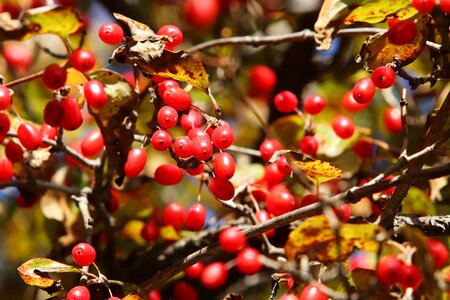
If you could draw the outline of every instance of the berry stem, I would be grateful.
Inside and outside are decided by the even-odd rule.
[[[14,86],[17,85],[31,81],[37,78],[41,77],[44,72],[44,70],[42,70],[35,73],[25,76],[21,77],[17,79],[4,84],[4,86],[9,88]]]

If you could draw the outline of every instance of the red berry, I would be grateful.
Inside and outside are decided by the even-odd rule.
[[[201,1],[193,0],[185,0],[182,4],[182,14],[189,25],[201,29],[209,27],[215,24],[220,12],[220,0],[205,0]]]
[[[178,111],[183,111],[189,109],[192,101],[191,97],[188,92],[187,92],[183,89],[179,87],[168,87],[165,91],[162,97],[164,101],[168,106],[172,107]]]
[[[280,156],[279,156],[276,162],[277,168],[281,173],[285,174],[289,174],[292,172],[292,168],[290,166],[289,162],[286,157],[287,156],[282,155]]]
[[[447,248],[444,244],[437,240],[433,239],[429,239],[428,238],[427,243],[428,250],[433,260],[433,261],[435,268],[440,268],[446,265],[447,264],[448,256],[448,250]]]
[[[10,129],[11,123],[9,118],[8,115],[2,112],[0,112],[0,136],[6,136],[6,135]]]
[[[445,13],[450,14],[450,1],[448,0],[440,0],[440,6],[441,10]]]
[[[432,11],[436,4],[435,0],[412,0],[411,2],[412,6],[416,8],[419,12],[424,13],[429,13]]]
[[[77,70],[81,72],[85,72],[89,71],[94,68],[96,60],[95,57],[94,53],[86,49],[80,48],[74,51],[73,51],[70,57],[69,61],[71,66]]]
[[[376,89],[374,83],[371,78],[361,78],[354,86],[352,92],[353,99],[358,103],[361,104],[367,104],[371,102],[375,93]]]
[[[338,136],[343,139],[345,139],[350,138],[353,134],[355,130],[355,126],[352,119],[342,115],[338,115],[340,116],[335,117],[332,122],[332,127],[337,136]]]
[[[10,90],[6,87],[0,84],[0,110],[4,110],[7,109],[12,102],[12,99]]]
[[[367,141],[363,140],[359,140],[354,144],[353,148],[353,152],[354,151],[356,155],[363,159],[369,158],[372,156],[374,147],[373,148],[373,144]]]
[[[304,112],[313,115],[320,114],[318,113],[322,112],[326,105],[325,99],[322,97],[318,95],[313,95],[305,99],[303,106],[304,106]]]
[[[175,140],[172,147],[176,155],[181,158],[187,158],[192,156],[191,145],[191,140],[187,137],[179,137],[175,139]]]
[[[281,172],[278,168],[277,163],[271,163],[267,165],[266,165],[264,169],[264,173],[263,180],[267,182],[269,186],[273,186],[280,183],[285,179],[286,175],[285,173]]]
[[[83,120],[80,107],[76,101],[74,99],[70,98],[66,98],[62,100],[61,101],[61,105],[63,112],[63,117],[61,120],[61,126],[66,130],[70,131],[78,129],[82,124]]]
[[[186,229],[194,231],[198,231],[202,229],[204,225],[205,224],[207,211],[205,207],[200,203],[196,203],[188,209],[184,221]]]
[[[230,181],[226,180],[222,180],[218,178],[214,178],[210,179],[209,186],[211,191],[214,196],[221,200],[229,200],[233,198],[235,193],[235,190],[233,185]]]
[[[45,69],[41,77],[44,83],[48,88],[52,89],[56,89],[60,88],[65,85],[67,78],[67,70],[63,67],[62,67],[57,64],[49,64]]]
[[[314,136],[306,135],[308,136],[304,136],[299,142],[299,147],[301,151],[305,154],[313,156],[316,155],[318,150],[319,144],[317,140]]]
[[[166,79],[158,83],[158,95],[159,93],[160,97],[163,97],[164,93],[168,88],[173,87],[178,87],[179,89],[180,85],[175,81],[170,79]],[[153,80],[155,77],[156,76],[153,76]]]
[[[184,207],[180,204],[176,202],[173,202],[166,206],[164,210],[162,220],[164,226],[172,226],[176,231],[180,230],[183,224],[184,214]]]
[[[316,203],[319,201],[319,197],[317,195],[309,194],[302,198],[300,206],[303,207],[311,204]]]
[[[190,140],[192,140],[198,137],[199,138],[205,138],[209,140],[210,140],[210,136],[201,128],[191,128],[188,132],[188,136]]]
[[[184,131],[188,132],[190,129],[195,128],[199,128],[202,124],[202,118],[198,111],[195,109],[190,109],[188,113],[189,114],[183,114],[181,115],[180,124]]]
[[[405,288],[411,288],[416,289],[420,286],[422,279],[421,281],[421,276],[420,271],[418,267],[414,265],[402,265],[399,271],[400,273],[399,280],[398,280],[400,284],[401,285]]]
[[[13,163],[21,162],[23,159],[23,152],[22,147],[18,144],[11,140],[5,145],[5,154],[8,159]]]
[[[275,95],[274,100],[274,105],[277,110],[283,113],[289,113],[293,111],[298,105],[298,100],[297,96],[293,93],[289,91],[286,90],[279,93]]]
[[[401,117],[401,112],[400,108],[396,107],[389,107],[385,110],[384,115],[384,124],[389,132],[394,134],[402,132],[403,129]]]
[[[251,275],[256,273],[260,271],[262,268],[262,264],[260,260],[259,259],[260,255],[259,251],[255,249],[250,247],[245,248],[239,252],[236,258],[236,266],[238,270],[242,273],[247,275]]]
[[[94,156],[98,154],[103,150],[104,146],[104,142],[102,134],[100,130],[96,129],[91,131],[82,139],[81,143],[81,147],[82,153],[85,157],[89,157]]]
[[[31,66],[33,62],[33,55],[29,48],[21,44],[15,43],[7,44],[3,45],[3,56],[9,66],[16,71],[23,73],[28,71]]]
[[[145,223],[141,231],[141,234],[142,238],[148,242],[154,242],[158,239],[159,235],[159,229],[158,225],[153,222],[147,222],[149,223]]]
[[[198,300],[199,298],[198,292],[196,290],[193,286],[188,283],[184,282],[177,282],[174,286],[173,291],[174,289],[174,296],[173,300]]]
[[[370,102],[369,102],[365,104],[361,104],[355,101],[354,97],[353,96],[353,90],[354,89],[350,90],[343,96],[342,101],[342,106],[348,111],[354,113],[362,111],[366,109],[370,104]]]
[[[39,130],[39,132],[42,140],[43,139],[51,140],[55,141],[57,136],[58,136],[59,130],[59,129],[60,128],[51,126],[45,123],[44,123]],[[47,144],[43,141],[40,146],[43,147],[47,147]]]
[[[172,40],[171,42],[167,42],[166,45],[166,49],[171,50],[172,50],[177,46],[182,43],[183,39],[183,34],[182,32],[177,26],[169,24],[170,25],[165,25],[158,29],[159,30],[155,33],[158,35],[164,35],[169,36]]]
[[[65,6],[70,6],[72,7],[76,5],[78,1],[79,0],[59,0],[55,1],[60,5]]]
[[[167,129],[173,127],[177,124],[178,120],[178,113],[173,107],[167,106],[163,106],[158,112],[157,116],[158,124],[162,127]]]
[[[372,81],[375,86],[381,89],[390,87],[394,84],[395,80],[395,75],[396,77],[394,70],[389,66],[380,66],[374,70],[371,76]]]
[[[147,154],[144,149],[140,148],[132,148],[128,153],[127,160],[124,166],[124,171],[125,175],[129,178],[133,178],[138,176],[143,170],[145,166],[147,159]]]
[[[99,28],[98,35],[101,40],[106,44],[115,45],[119,44],[123,41],[124,37],[124,33],[122,27],[117,24],[113,23],[109,23],[103,25]]]
[[[221,231],[219,235],[219,242],[223,250],[229,253],[235,253],[239,251],[241,249],[245,247],[246,243],[246,236],[239,228],[232,226]]]
[[[249,94],[252,96],[259,96],[266,97],[271,93],[275,86],[277,82],[277,77],[275,73],[272,69],[267,66],[263,65],[256,65],[250,69],[249,76]]]
[[[395,45],[403,45],[412,42],[415,38],[417,34],[417,28],[415,23],[410,19],[404,19],[406,20],[401,20],[393,24],[391,28],[387,31],[387,35],[389,42]]]
[[[189,175],[194,176],[202,174],[204,171],[204,165],[206,164],[202,163],[197,167],[195,168],[186,168],[186,171]]]
[[[10,181],[13,179],[14,169],[13,171],[13,166],[10,160],[5,158],[0,158],[0,170],[2,170],[0,173],[0,182]]]
[[[287,293],[285,294],[277,300],[299,300],[299,298],[298,297],[291,293]]]
[[[344,204],[338,207],[333,207],[333,211],[338,219],[342,222],[346,222],[350,219],[351,215],[351,209],[349,204]]]
[[[96,257],[96,252],[95,250],[90,244],[86,243],[79,243],[73,247],[72,250],[72,257],[77,264],[81,266],[88,266],[93,263]]]
[[[328,295],[321,291],[320,288],[320,284],[315,285],[309,284],[303,289],[301,294],[300,295],[299,300],[328,300]]]
[[[261,144],[259,148],[261,155],[262,159],[266,162],[272,157],[275,152],[275,151],[283,149],[282,148],[282,146],[278,140],[274,139],[265,139]]]
[[[287,190],[282,189],[278,188],[272,188],[267,196],[266,201],[266,208],[269,212],[275,216],[281,215],[291,211],[295,208],[295,200],[292,194]]]
[[[120,298],[113,296],[114,297],[110,297],[106,300],[122,300]]]
[[[235,172],[235,163],[234,159],[229,153],[223,152],[216,155],[213,161],[214,163],[214,170],[216,177],[220,179],[227,180],[232,178]]]
[[[96,80],[89,80],[89,81],[85,83],[83,89],[85,98],[89,106],[93,107],[97,109],[101,109],[106,103],[108,98],[108,96],[106,92],[102,83]]]
[[[151,142],[154,149],[157,150],[162,151],[166,150],[171,147],[172,143],[172,137],[169,131],[163,129],[159,129],[154,132],[151,138]]]
[[[51,126],[56,127],[60,126],[61,123],[63,118],[64,118],[63,113],[63,108],[61,102],[61,101],[56,100],[52,100],[46,103],[43,113],[43,115],[44,121]]]
[[[215,289],[221,286],[226,282],[228,275],[228,271],[224,263],[222,262],[214,262],[206,266],[201,275],[201,276],[200,280],[203,286],[210,289]]]
[[[27,150],[34,150],[38,149],[42,142],[42,140],[40,134],[38,130],[33,124],[26,122],[27,123],[23,123],[18,127],[17,131],[17,135],[20,142]]]
[[[205,161],[209,159],[212,155],[213,151],[213,147],[209,138],[210,137],[203,136],[205,137],[197,137],[191,140],[191,147],[192,155],[196,158],[201,161]]]
[[[75,286],[68,292],[65,299],[68,300],[89,300],[90,298],[90,294],[88,289],[84,286]]]
[[[222,125],[224,126],[219,126],[217,127],[213,130],[211,138],[213,143],[216,148],[221,149],[227,149],[233,143],[234,139],[234,133],[231,127],[227,125]]]
[[[204,269],[204,264],[200,261],[190,266],[184,270],[185,275],[190,278],[193,279],[199,279]]]
[[[161,297],[160,291],[156,288],[154,289],[152,289],[147,295],[148,299],[151,300],[159,300],[163,299]]]
[[[388,255],[380,259],[377,265],[376,272],[377,280],[384,284],[388,286],[394,283],[398,280],[401,275],[401,269],[403,262],[396,257],[392,255]]]
[[[179,183],[182,179],[183,178],[183,174],[182,169],[180,169],[177,165],[171,164],[163,164],[158,167],[155,172],[154,178],[156,182],[162,185],[175,185]]]
[[[271,219],[270,215],[269,214],[266,210],[260,210],[256,212],[255,213],[255,217],[258,223],[262,223],[267,221]],[[275,234],[275,230],[273,229],[266,231],[264,234],[269,238],[273,237]]]

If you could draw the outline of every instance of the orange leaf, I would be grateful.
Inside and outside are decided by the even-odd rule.
[[[293,163],[297,165],[304,171],[307,178],[317,185],[334,179],[342,177],[342,170],[336,167],[330,163],[319,160],[315,160],[313,161],[294,161]]]

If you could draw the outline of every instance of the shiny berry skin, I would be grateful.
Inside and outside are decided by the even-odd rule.
[[[21,162],[23,159],[23,152],[22,147],[18,144],[11,140],[5,145],[5,154],[8,159],[13,163]]]
[[[98,35],[101,40],[105,43],[111,45],[115,45],[119,44],[123,41],[124,37],[124,32],[122,28],[122,27],[117,24],[113,23],[109,23],[103,25],[99,28]]]
[[[259,251],[255,249],[250,247],[246,247],[239,252],[236,258],[236,266],[239,271],[244,274],[249,275],[255,274],[259,272],[262,268],[262,264],[260,260],[259,259],[260,255]]]
[[[285,294],[277,300],[299,300],[299,298],[298,297],[291,293],[287,293]]]
[[[353,134],[355,130],[355,126],[352,119],[342,115],[338,115],[340,116],[335,117],[332,122],[332,127],[337,136],[343,139],[345,139],[350,138]]]
[[[144,149],[140,148],[132,148],[128,153],[127,160],[124,166],[124,170],[125,174],[128,178],[133,178],[138,176],[144,169],[147,159],[147,154]]]
[[[81,72],[85,72],[89,71],[94,68],[96,61],[94,53],[86,49],[80,48],[74,51],[73,51],[70,57],[69,61],[71,66],[77,70]]]
[[[183,89],[179,87],[171,87],[167,88],[162,96],[163,99],[166,104],[167,105],[172,107],[178,111],[183,111],[189,109],[192,101],[191,97],[188,92],[187,92]]]
[[[422,280],[420,271],[418,267],[414,265],[402,265],[400,269],[399,283],[405,288],[410,288],[417,289],[420,285]]]
[[[202,124],[202,118],[198,111],[195,109],[190,109],[188,113],[189,114],[182,114],[180,120],[180,124],[184,131],[188,132],[190,129],[195,128],[199,128]]]
[[[304,111],[304,112],[312,115],[316,115],[323,111],[326,105],[326,102],[324,98],[318,95],[312,95],[304,100],[304,105],[303,103]]]
[[[89,106],[93,107],[97,109],[101,109],[106,103],[108,98],[108,96],[106,92],[102,83],[96,80],[89,80],[89,81],[85,83],[83,89],[85,98]]]
[[[192,26],[198,29],[202,29],[207,28],[215,24],[219,16],[220,10],[220,0],[205,0],[201,1],[193,0],[184,0],[181,7],[183,16],[187,23]]]
[[[385,110],[384,115],[384,124],[388,131],[393,134],[400,133],[401,133],[403,129],[401,117],[401,112],[400,108],[396,107],[389,107]]]
[[[204,171],[204,165],[206,164],[202,163],[197,167],[195,168],[186,168],[186,171],[189,175],[194,176],[202,174]]]
[[[61,127],[62,127],[66,130],[72,131],[77,129],[81,126],[83,122],[83,118],[82,118],[80,106],[78,104],[74,99],[70,98],[66,98],[60,101],[63,112],[63,117],[61,120]]]
[[[367,141],[363,140],[358,140],[353,146],[353,150],[355,154],[359,157],[363,159],[369,158],[372,156],[374,148],[373,144]]]
[[[6,158],[0,158],[0,170],[2,170],[0,173],[0,182],[9,181],[10,181],[13,179],[14,169],[13,171],[13,166],[10,160]]]
[[[52,89],[56,89],[60,88],[65,85],[67,78],[67,70],[63,67],[62,67],[57,64],[50,64],[45,68],[43,73],[41,77],[43,82],[48,88]]]
[[[226,180],[222,180],[218,178],[214,177],[214,178],[210,179],[209,186],[211,191],[213,195],[219,199],[224,201],[232,199],[234,197],[235,191],[233,184],[230,181]]]
[[[353,90],[354,89],[350,90],[343,96],[342,101],[342,106],[348,111],[352,113],[356,113],[365,110],[370,104],[370,102],[363,104],[356,102],[353,96]]]
[[[376,274],[378,281],[382,283],[387,286],[394,284],[398,280],[401,275],[401,269],[403,262],[396,257],[392,255],[388,255],[381,258],[378,263],[376,269]]]
[[[412,42],[415,38],[417,34],[417,28],[415,23],[410,19],[406,19],[404,20],[400,20],[392,25],[387,32],[387,37],[390,43],[397,45],[403,45]]]
[[[59,129],[60,128],[51,126],[45,123],[40,127],[39,131],[42,140],[45,139],[51,140],[55,141],[57,136],[59,132]],[[43,141],[40,146],[43,147],[47,147],[48,145]]]
[[[210,140],[210,136],[208,135],[206,131],[205,131],[201,128],[191,128],[188,132],[188,138],[192,140],[198,137],[199,138],[205,138],[209,140]]]
[[[4,110],[8,108],[12,102],[12,98],[10,92],[10,90],[6,87],[0,84],[0,110]]]
[[[311,204],[316,203],[319,201],[319,197],[317,195],[311,194],[307,194],[309,195],[306,195],[302,198],[300,206],[303,207]]]
[[[164,226],[171,226],[177,231],[178,231],[182,228],[185,213],[184,211],[184,207],[180,204],[176,202],[173,202],[166,206],[166,207],[163,212],[162,222]]]
[[[288,191],[282,189],[276,188],[272,188],[267,196],[266,201],[266,207],[267,211],[275,216],[279,216],[291,211],[295,208],[295,200],[292,194]]]
[[[205,207],[200,203],[196,203],[190,207],[189,208],[186,213],[184,222],[187,230],[196,231],[198,231],[202,229],[205,223],[206,219],[207,211]]]
[[[441,242],[437,240],[433,239],[428,239],[426,243],[429,253],[432,257],[435,268],[440,268],[446,265],[447,264],[448,256],[448,250],[445,245]]]
[[[166,150],[171,147],[172,143],[172,136],[169,131],[163,129],[159,129],[154,132],[151,138],[151,142],[154,149],[157,150],[162,151]]]
[[[345,223],[346,222],[350,219],[351,215],[351,210],[350,205],[345,203],[345,204],[342,205],[338,207],[333,207],[333,211],[338,219],[340,221]]]
[[[235,163],[234,159],[229,153],[223,152],[216,155],[213,161],[214,163],[214,172],[217,178],[225,180],[231,179],[233,176],[235,172]]]
[[[298,100],[297,96],[293,93],[289,91],[286,90],[279,93],[275,95],[274,100],[274,105],[277,110],[283,113],[289,113],[293,111],[298,105]]]
[[[412,6],[422,13],[430,13],[436,5],[436,4],[435,0],[412,0],[411,2]]]
[[[374,85],[378,88],[382,89],[390,87],[395,83],[395,75],[396,77],[394,70],[389,66],[380,66],[374,70],[371,76],[372,81]]]
[[[276,162],[277,168],[281,173],[285,174],[289,174],[292,172],[292,168],[290,166],[289,162],[286,157],[287,156],[282,155],[280,156],[279,156]]]
[[[178,112],[172,107],[168,106],[164,106],[158,111],[157,118],[158,124],[162,127],[166,129],[174,127],[178,122]]]
[[[96,252],[95,250],[90,244],[86,243],[79,243],[73,247],[72,250],[72,257],[77,264],[81,266],[87,266],[91,265],[94,261],[96,257]]]
[[[269,163],[271,164],[267,164],[264,168],[264,173],[263,180],[267,182],[269,186],[273,186],[280,183],[285,179],[286,175],[285,173],[281,172],[280,171],[276,163]]]
[[[164,93],[168,88],[172,87],[176,87],[180,88],[180,85],[176,81],[169,79],[165,79],[167,80],[164,80],[159,83],[158,84],[158,93],[162,98],[164,94]],[[154,75],[153,79],[155,77]]]
[[[160,291],[156,288],[153,289],[149,292],[148,292],[147,296],[149,300],[160,300],[162,299]]]
[[[90,157],[94,156],[98,154],[103,150],[104,146],[104,142],[102,134],[100,130],[96,129],[91,131],[83,138],[81,142],[81,146],[82,154],[86,157]]]
[[[440,7],[442,11],[443,12],[449,14],[450,14],[450,1],[448,0],[440,0]]]
[[[219,149],[227,149],[233,143],[234,139],[234,133],[231,127],[227,125],[223,125],[215,128],[212,133],[211,139],[215,147]]]
[[[16,71],[20,73],[26,73],[31,66],[33,62],[33,55],[29,48],[21,44],[15,43],[7,44],[3,45],[3,56],[9,66]]]
[[[203,262],[200,261],[190,266],[184,270],[185,275],[190,278],[193,279],[199,279],[205,267],[203,263]]]
[[[319,286],[310,284],[309,283],[302,291],[299,297],[299,300],[328,300],[328,295],[321,291]]]
[[[222,262],[214,262],[206,266],[201,275],[200,282],[201,280],[202,285],[209,289],[214,289],[218,288],[223,285],[226,281],[228,277],[228,271],[224,263]]]
[[[154,178],[156,182],[162,185],[175,185],[179,183],[182,179],[183,178],[183,174],[182,169],[180,169],[177,165],[171,164],[163,164],[165,165],[161,165],[156,169]]]
[[[197,137],[191,140],[191,147],[192,155],[196,158],[201,161],[205,161],[209,159],[212,155],[213,151],[213,147],[209,138],[210,137]]]
[[[275,86],[277,82],[277,77],[275,73],[272,69],[267,66],[263,65],[256,65],[251,68],[249,74],[249,94],[252,96],[259,96],[266,97],[271,93]]]
[[[302,152],[307,155],[313,156],[316,155],[319,147],[319,144],[317,140],[314,136],[306,135],[308,136],[304,136],[299,142],[299,147]]]
[[[197,300],[199,299],[199,295],[195,288],[190,284],[186,282],[176,282],[173,289],[173,293],[174,295],[173,300]]]
[[[362,104],[367,104],[371,102],[375,93],[376,89],[376,88],[371,78],[361,78],[354,86],[352,92],[353,98],[357,103]]]
[[[191,145],[191,140],[187,137],[177,137],[173,143],[172,147],[176,155],[181,158],[187,158],[192,156]]]
[[[141,236],[145,241],[150,242],[154,242],[158,239],[159,235],[159,228],[157,224],[153,222],[148,222],[147,224],[146,222],[141,230]]]
[[[255,217],[258,223],[262,223],[267,221],[271,219],[270,214],[265,210],[260,210],[255,212]],[[264,234],[269,238],[273,237],[275,234],[275,230],[273,229],[267,230]]]
[[[270,159],[277,150],[281,150],[282,149],[282,145],[281,144],[278,140],[274,139],[265,139],[261,144],[259,148],[261,155],[262,159],[266,162],[270,160]]]
[[[90,298],[90,294],[88,289],[84,286],[75,286],[68,292],[65,299],[68,300],[89,300]]]
[[[159,30],[155,33],[158,35],[164,35],[169,36],[172,40],[171,42],[167,42],[165,48],[169,50],[172,50],[177,46],[182,43],[183,39],[183,33],[177,26],[169,24],[165,25],[158,29]]]
[[[63,113],[63,108],[61,102],[61,101],[56,100],[52,100],[48,102],[47,102],[44,108],[43,115],[44,121],[51,126],[56,127],[60,126],[62,119],[64,118]]]
[[[9,118],[8,115],[2,112],[0,112],[0,136],[6,136],[7,132],[10,130],[11,123]]]
[[[219,235],[219,242],[223,250],[229,253],[235,253],[242,249],[246,246],[246,237],[244,233],[238,227],[232,226],[221,231]]]
[[[26,122],[27,123],[23,123],[18,127],[17,131],[17,135],[21,144],[28,150],[34,150],[38,149],[42,141],[39,131],[33,124]]]

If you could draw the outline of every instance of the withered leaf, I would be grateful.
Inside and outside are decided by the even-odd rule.
[[[154,31],[151,30],[150,27],[145,24],[139,22],[125,16],[119,13],[113,13],[114,17],[121,23],[125,26],[127,27],[130,32],[131,36],[132,39],[136,41],[145,41],[155,35]]]
[[[6,13],[0,13],[0,41],[9,40],[16,40],[20,39],[24,36],[25,36],[28,31],[28,29],[22,25],[22,23],[18,20],[12,20],[10,14],[5,12]]]

